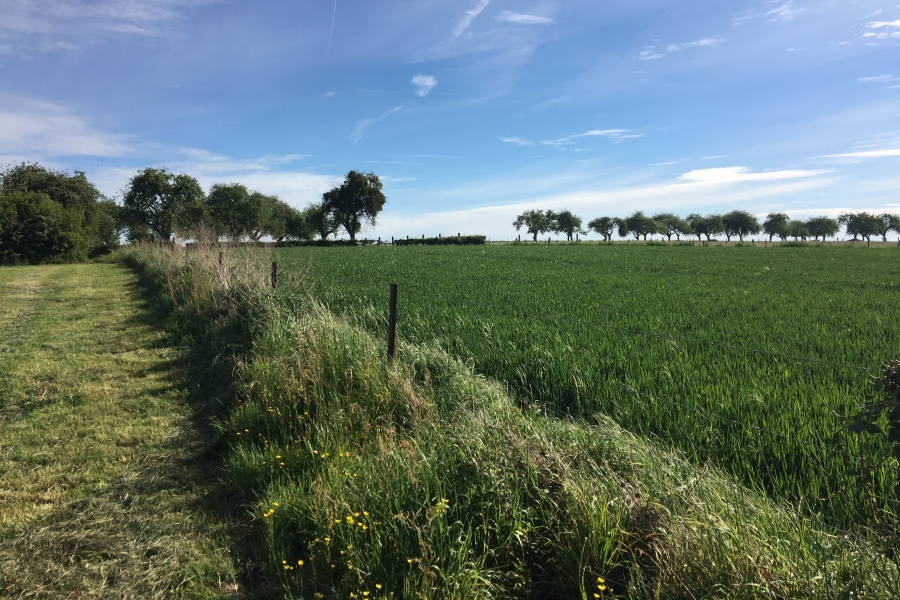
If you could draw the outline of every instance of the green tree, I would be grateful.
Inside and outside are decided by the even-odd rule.
[[[225,235],[233,241],[240,241],[249,227],[250,215],[250,194],[245,186],[237,183],[230,184],[214,184],[210,189],[207,199],[207,209],[210,223],[219,235]]]
[[[643,240],[646,240],[648,235],[660,232],[660,227],[658,223],[651,218],[646,216],[642,211],[638,211],[620,222],[619,231],[620,236],[625,237],[629,234],[633,235],[636,240],[643,236]]]
[[[701,235],[706,236],[707,241],[711,241],[712,236],[720,234],[724,232],[724,224],[721,215],[715,214],[705,216],[695,213],[688,215],[687,220],[692,230],[693,234],[698,236],[698,240],[701,240]]]
[[[133,176],[123,198],[123,214],[128,227],[130,239],[168,240],[176,230],[183,233],[188,233],[202,222],[205,216],[205,196],[200,186],[194,178],[184,174],[173,174],[164,169],[147,168]]]
[[[867,212],[861,212],[857,213],[843,213],[838,218],[838,223],[846,228],[848,235],[853,235],[853,241],[857,240],[861,237],[869,242],[872,236],[877,234],[880,227],[879,218]]]
[[[568,210],[564,210],[558,213],[551,210],[547,212],[547,218],[549,222],[549,230],[558,233],[565,233],[569,242],[573,241],[574,233],[585,233],[582,229],[582,219]]]
[[[754,235],[760,233],[761,227],[755,216],[746,211],[736,210],[728,213],[722,216],[722,221],[727,240],[734,236],[738,236],[741,243],[745,235]]]
[[[799,219],[790,221],[788,225],[788,234],[796,241],[801,240],[806,241],[810,235],[809,224],[806,220]]]
[[[692,231],[690,224],[686,220],[671,213],[658,213],[651,218],[659,225],[659,232],[666,236],[669,242],[674,234],[677,240],[680,240],[680,235],[690,235]]]
[[[76,261],[87,259],[87,252],[81,234],[81,222],[83,215],[76,209],[67,209],[44,193],[14,191],[9,193],[0,193],[0,264],[11,264]]]
[[[87,178],[83,172],[77,170],[73,176],[66,173],[49,170],[37,164],[22,163],[0,173],[0,193],[42,193],[68,211],[85,251],[90,258],[107,253],[119,245],[119,238],[110,222],[109,208],[101,203],[108,201]]]
[[[839,232],[840,228],[837,220],[824,216],[810,218],[807,222],[808,234],[816,240],[821,237],[823,242],[829,237],[833,237]]]
[[[619,219],[604,216],[604,217],[595,218],[588,223],[589,230],[592,230],[601,235],[606,242],[611,241],[612,236],[619,223]]]
[[[887,242],[887,234],[893,230],[895,230],[898,224],[900,224],[900,216],[889,213],[883,213],[877,217],[875,225],[876,225],[876,233],[882,237],[882,241]]]
[[[337,232],[340,227],[331,214],[326,212],[321,204],[309,204],[302,212],[306,223],[310,230],[322,240],[326,240],[332,235]]]
[[[774,236],[778,236],[783,242],[789,236],[789,217],[785,213],[779,212],[775,212],[768,215],[762,226],[762,232],[769,236],[770,243]]]
[[[533,241],[537,242],[537,236],[542,233],[551,230],[552,223],[543,210],[529,210],[520,214],[512,224],[518,232],[524,226],[528,233],[533,235]]]
[[[386,198],[382,191],[382,184],[375,173],[364,173],[351,170],[347,175],[343,183],[323,195],[322,210],[336,223],[343,227],[350,237],[351,241],[355,241],[364,224],[375,225],[377,215],[383,208],[386,202]]]

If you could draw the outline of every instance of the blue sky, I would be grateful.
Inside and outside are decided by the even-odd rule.
[[[585,218],[644,211],[709,212],[742,208],[756,213],[835,214],[845,209],[900,210],[900,0],[593,1],[415,0],[354,1],[0,0],[0,164],[31,160],[59,169],[82,170],[108,195],[117,195],[140,167],[161,166],[193,175],[204,185],[236,181],[300,207],[318,199],[350,169],[373,171],[384,180],[388,204],[371,236],[472,233],[511,239],[515,215],[527,208],[568,208]]]

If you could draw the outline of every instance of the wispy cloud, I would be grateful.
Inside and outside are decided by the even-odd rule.
[[[27,157],[31,160],[47,157],[74,156],[119,157],[127,155],[134,150],[128,137],[99,130],[85,119],[63,106],[39,100],[4,94],[0,94],[0,147],[8,152],[13,150],[22,157]]]
[[[518,13],[506,10],[497,14],[494,18],[499,21],[521,24],[538,25],[546,25],[553,24],[556,22],[551,18],[534,15]]]
[[[459,37],[468,29],[474,20],[489,4],[491,0],[476,0],[476,3],[474,7],[465,13],[464,17],[456,24],[452,30],[453,37]]]
[[[864,151],[826,155],[823,157],[828,158],[874,158],[900,156],[900,148],[895,149],[888,149],[868,151]]]
[[[219,0],[101,0],[97,1],[73,0],[62,2],[54,0],[30,0],[26,2],[8,1],[2,2],[3,19],[0,19],[0,30],[22,34],[62,35],[80,37],[89,32],[94,34],[113,33],[148,36],[165,35],[170,31],[172,22],[180,20],[187,11]]]
[[[412,78],[411,83],[417,87],[417,94],[421,97],[427,96],[430,92],[438,83],[435,77],[428,75],[428,76],[419,74]]]
[[[785,19],[783,20],[791,19],[802,11],[802,9],[793,8],[793,0],[788,0],[777,7],[768,11],[766,15],[774,17],[776,19]]]
[[[887,21],[873,22],[868,24],[868,27],[873,29],[884,28],[900,28],[900,19],[893,21]]]
[[[875,76],[863,77],[858,79],[859,82],[868,83],[878,83],[891,82],[896,79],[891,75],[882,75],[880,76]]]
[[[790,170],[768,171],[753,173],[746,166],[730,167],[693,170],[678,177],[680,181],[693,183],[713,185],[737,183],[742,182],[764,182],[813,177],[827,173],[829,171],[817,170]]]
[[[648,46],[639,54],[638,59],[644,61],[648,61],[661,59],[665,57],[664,52],[669,53],[678,52],[693,47],[714,47],[725,40],[717,38],[703,38],[695,41],[668,45],[664,50],[657,50],[655,46]]]
[[[601,137],[611,139],[618,141],[635,138],[643,137],[644,134],[636,133],[631,130],[625,129],[608,129],[606,130],[592,130],[582,133],[551,140],[532,141],[518,137],[505,137],[501,138],[502,142],[520,146],[528,146],[539,145],[559,147],[571,144],[583,138],[594,137]]]
[[[691,47],[700,47],[704,46],[709,47],[715,46],[725,40],[723,40],[716,38],[706,38],[687,43],[669,45],[666,49],[670,52],[674,52]]]
[[[355,145],[363,136],[363,133],[366,127],[379,122],[389,117],[393,114],[403,109],[406,105],[400,105],[393,108],[381,117],[373,118],[368,118],[358,121],[351,136],[351,139]]]

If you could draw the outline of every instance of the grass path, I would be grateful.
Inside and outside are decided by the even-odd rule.
[[[252,596],[255,586],[249,527],[231,488],[223,482],[208,411],[199,408],[210,401],[208,390],[188,374],[197,372],[186,351],[169,347],[158,316],[141,300],[141,291],[132,272],[116,264],[0,268],[0,598],[207,598]]]

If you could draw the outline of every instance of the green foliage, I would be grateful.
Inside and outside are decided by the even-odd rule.
[[[322,219],[323,223],[327,222],[329,217],[335,223],[343,227],[350,237],[351,241],[355,241],[357,235],[365,224],[375,226],[378,213],[383,209],[386,199],[382,191],[382,184],[377,175],[373,173],[364,173],[351,170],[346,176],[343,183],[324,194],[321,209],[324,214]],[[323,239],[328,236],[324,234]]]
[[[549,230],[555,233],[565,233],[569,242],[573,241],[575,233],[586,233],[581,229],[582,223],[582,219],[568,210],[564,210],[558,213],[549,210],[546,215],[549,222]]]
[[[594,231],[602,236],[604,241],[610,242],[614,232],[619,226],[619,219],[604,216],[604,217],[595,218],[588,223],[588,229]]]
[[[23,163],[0,172],[0,194],[43,194],[67,212],[68,241],[60,240],[58,246],[63,247],[77,239],[76,248],[63,252],[64,257],[55,250],[46,255],[48,260],[83,260],[85,256],[94,257],[107,253],[120,245],[117,229],[117,208],[114,202],[105,198],[87,179],[83,172],[76,171],[74,175],[49,170],[37,164]],[[36,243],[45,249],[26,250],[27,240],[20,242],[19,249],[36,257],[47,251],[46,231],[36,239]],[[33,227],[36,223],[31,223],[22,227]]]
[[[46,262],[67,262],[87,259],[87,249],[82,233],[80,213],[77,209],[65,209],[44,193],[32,192],[0,193],[0,264],[36,264]]]
[[[860,212],[858,213],[843,213],[838,218],[838,223],[846,228],[847,233],[853,236],[853,240],[857,240],[860,236],[869,243],[873,235],[877,235],[884,225],[882,220],[878,217],[867,212]]]
[[[130,181],[123,199],[122,217],[128,228],[128,237],[132,240],[141,240],[168,241],[176,231],[188,237],[206,218],[205,203],[205,194],[197,181],[188,175],[171,173],[164,169],[146,168],[135,175]]]
[[[690,224],[687,220],[680,217],[672,213],[658,213],[651,218],[659,225],[659,232],[666,236],[670,242],[671,238],[674,234],[679,241],[681,235],[690,235],[694,232]]]
[[[809,235],[816,241],[820,236],[823,242],[829,237],[833,237],[840,231],[840,226],[837,220],[824,216],[810,218],[806,223]]]
[[[360,320],[374,331],[385,331],[387,285],[391,280],[400,283],[400,331],[405,340],[438,341],[449,351],[472,362],[478,371],[506,382],[518,395],[562,413],[606,412],[628,429],[660,438],[699,462],[709,461],[777,497],[798,502],[834,523],[866,522],[869,499],[851,482],[859,441],[847,436],[836,448],[831,435],[842,426],[836,415],[850,412],[863,401],[867,384],[865,371],[839,365],[876,367],[900,345],[899,256],[889,249],[874,254],[846,248],[712,248],[624,246],[506,246],[422,249],[400,253],[388,248],[369,248],[349,256],[342,251],[290,250],[281,255],[278,263],[290,271],[292,258],[302,268],[311,263],[318,296],[338,313],[370,315]],[[881,498],[887,497],[893,477],[886,466],[873,477],[873,487]]]
[[[542,210],[527,210],[519,215],[512,224],[518,232],[523,226],[528,233],[533,235],[533,241],[537,243],[537,236],[543,233],[551,230],[552,222],[548,215]]]
[[[777,236],[783,241],[790,235],[789,226],[790,219],[785,213],[779,212],[775,212],[769,214],[762,225],[762,232],[769,236],[770,243],[774,237]]]
[[[734,210],[722,216],[722,222],[724,227],[724,231],[729,241],[732,236],[738,236],[742,243],[744,236],[757,234],[761,231],[761,227],[755,216],[746,211],[740,210]]]
[[[394,245],[401,246],[424,245],[432,246],[437,245],[485,245],[487,236],[471,235],[465,236],[457,236],[422,238],[398,239],[394,241]]]
[[[649,217],[648,217],[641,211],[637,211],[627,218],[619,221],[619,235],[626,238],[630,233],[637,241],[642,235],[645,242],[649,234],[661,233],[661,225]]]

